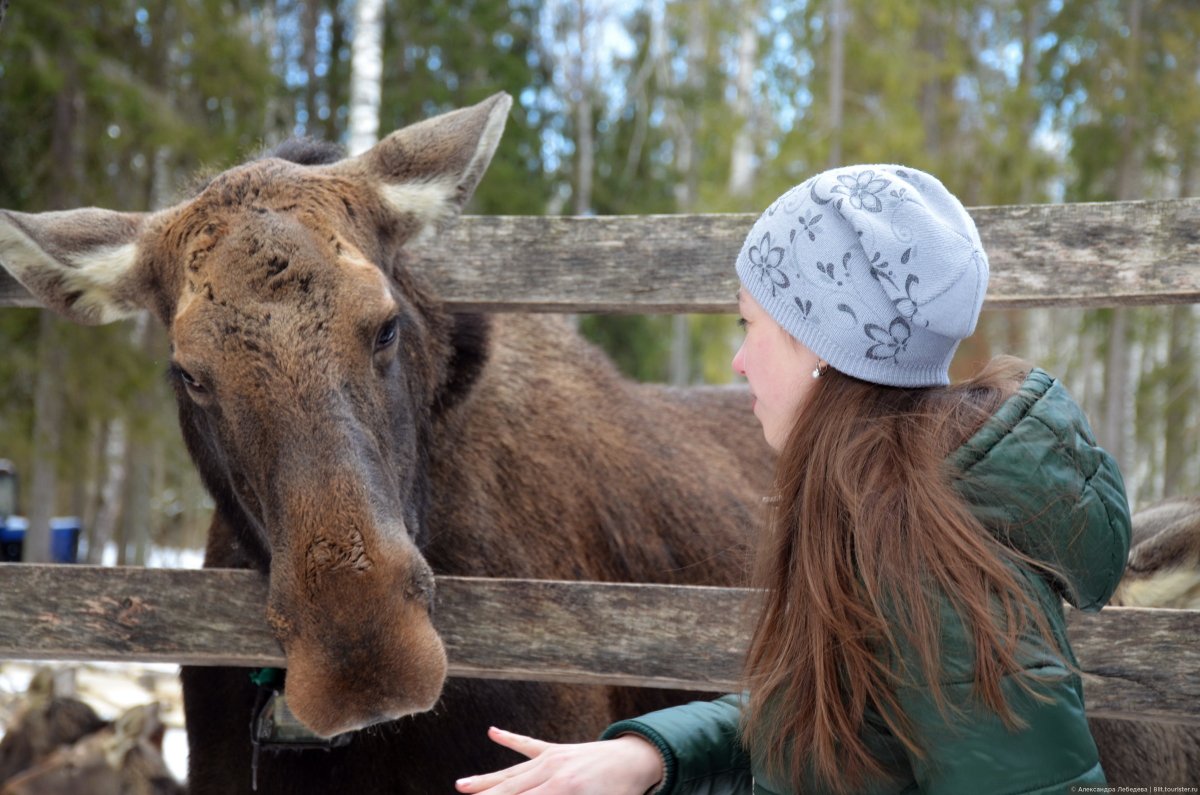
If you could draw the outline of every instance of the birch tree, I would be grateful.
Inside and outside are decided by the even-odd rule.
[[[352,51],[351,83],[348,139],[347,144],[350,155],[357,155],[367,150],[377,142],[379,133],[383,67],[382,54],[384,5],[382,0],[357,0],[354,31],[351,45]]]
[[[1164,382],[1164,411],[1163,497],[1171,497],[1186,493],[1189,486],[1189,471],[1197,468],[1197,428],[1200,423],[1193,415],[1200,404],[1195,366],[1196,340],[1198,329],[1196,307],[1192,305],[1170,306],[1168,352],[1166,358],[1167,373]],[[1179,171],[1177,197],[1182,198],[1195,196],[1200,185],[1200,31],[1182,19],[1173,28],[1179,32],[1177,49],[1181,74],[1192,76],[1172,83],[1181,95],[1172,105],[1180,111],[1175,146],[1178,153]]]
[[[753,100],[754,78],[758,62],[758,39],[757,26],[759,18],[755,2],[747,2],[745,11],[742,15],[737,46],[737,66],[733,83],[734,97],[733,108],[737,126],[731,149],[728,190],[732,197],[743,198],[749,197],[753,190],[755,174],[755,125]]]
[[[685,213],[694,212],[697,204],[701,154],[698,140],[701,127],[701,101],[704,85],[706,47],[708,36],[705,3],[697,2],[688,5],[686,51],[686,75],[683,87],[683,101],[678,104],[675,122],[676,164],[679,176],[675,191],[678,210]],[[687,315],[675,315],[672,319],[668,381],[674,385],[681,386],[691,381],[690,362],[690,323]],[[731,182],[735,175],[731,173]]]
[[[1119,306],[1112,311],[1105,365],[1106,400],[1101,424],[1100,439],[1125,472],[1130,472],[1134,418],[1134,387],[1136,383],[1132,369],[1132,352],[1130,348],[1130,310]],[[1142,143],[1138,128],[1142,114],[1140,85],[1142,50],[1142,0],[1130,0],[1128,7],[1128,42],[1125,62],[1127,78],[1123,86],[1125,99],[1119,137],[1119,157],[1116,186],[1116,198],[1123,201],[1141,198]]]
[[[103,562],[104,549],[116,536],[117,526],[123,511],[127,468],[127,439],[125,418],[117,416],[107,424],[103,449],[103,482],[98,495],[99,506],[95,514],[94,525],[88,529],[88,543],[86,562],[96,566]]]
[[[830,37],[829,112],[829,129],[831,141],[828,164],[830,168],[842,165],[843,160],[842,145],[842,133],[845,98],[844,76],[845,72],[845,32],[848,25],[846,0],[833,0],[829,18]]]

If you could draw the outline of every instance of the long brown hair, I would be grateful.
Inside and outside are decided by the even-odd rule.
[[[1046,619],[1022,586],[1012,564],[1045,566],[1007,547],[980,524],[954,489],[946,457],[966,440],[1016,391],[1028,368],[1012,357],[999,357],[973,379],[954,386],[913,389],[879,386],[830,370],[816,383],[803,404],[776,466],[776,499],[755,567],[754,583],[763,599],[744,674],[750,696],[743,732],[750,746],[774,774],[789,772],[797,791],[808,768],[835,791],[848,791],[868,777],[888,773],[862,740],[865,710],[872,707],[912,755],[925,756],[895,694],[899,681],[924,681],[944,717],[952,712],[940,689],[939,605],[944,598],[963,621],[973,647],[975,694],[1011,728],[1021,725],[1000,691],[1004,675],[1022,670],[1015,656],[1019,638],[1030,630],[1053,643]],[[915,658],[917,671],[898,670],[896,660]]]

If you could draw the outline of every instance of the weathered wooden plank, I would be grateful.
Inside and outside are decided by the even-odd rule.
[[[0,307],[36,307],[40,305],[3,267],[4,262],[0,261]]]
[[[466,309],[572,312],[733,312],[736,282],[731,263],[756,216],[752,214],[579,217],[467,216],[424,248],[421,267],[440,294],[453,306]],[[992,276],[986,304],[994,309],[1044,305],[1083,306],[1200,302],[1200,198],[1156,201],[991,207],[972,209],[991,260]],[[31,297],[5,273],[0,271],[0,306],[33,305]]]
[[[746,591],[719,588],[546,581],[438,578],[439,596],[435,622],[447,646],[453,673],[466,676],[717,690],[735,688],[748,622],[735,620],[745,612]]]
[[[747,591],[735,589],[439,577],[436,618],[456,676],[682,688],[718,691],[735,689],[742,650],[748,638]],[[280,666],[285,662],[263,618],[266,581],[254,572],[223,570],[181,570],[4,564],[0,566],[0,659],[153,661],[203,665]],[[1070,636],[1085,673],[1088,704],[1092,714],[1200,723],[1200,612],[1115,607],[1097,615],[1071,612]]]
[[[265,579],[250,571],[116,568],[54,565],[0,564],[0,658],[166,662],[243,665],[256,667],[277,664],[283,657],[264,618],[267,591]]]
[[[1100,613],[1092,614],[1069,610],[1068,636],[1084,672],[1084,686],[1089,715],[1114,717],[1140,717],[1200,724],[1200,611],[1139,608],[1107,608]]]

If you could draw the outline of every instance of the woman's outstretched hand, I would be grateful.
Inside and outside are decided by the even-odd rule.
[[[642,795],[661,781],[664,770],[662,756],[650,743],[635,735],[623,735],[611,740],[579,744],[554,744],[492,728],[487,732],[492,741],[525,755],[530,760],[500,771],[461,779],[455,785],[461,793],[486,793],[490,795],[513,795],[536,791],[536,795]]]

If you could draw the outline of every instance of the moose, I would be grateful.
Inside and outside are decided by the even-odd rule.
[[[1172,497],[1141,510],[1133,517],[1133,535],[1127,568],[1120,584],[1111,601],[1115,605],[1160,607],[1186,609],[1200,609],[1200,497]]]
[[[298,751],[266,749],[252,742],[251,723],[264,697],[246,669],[185,667],[182,675],[190,751],[189,789],[193,793],[447,793],[458,776],[512,764],[514,757],[484,738],[489,723],[564,741],[591,740],[607,722],[683,698],[658,691],[446,678],[447,660],[430,615],[436,609],[435,574],[448,575],[723,585],[741,585],[744,560],[768,485],[772,459],[741,389],[682,390],[630,383],[559,317],[450,311],[422,270],[422,257],[437,256],[436,238],[469,201],[499,142],[512,99],[502,95],[399,129],[362,155],[344,159],[335,148],[302,141],[221,173],[175,206],[146,214],[90,209],[36,214],[0,211],[0,262],[47,306],[80,323],[105,323],[148,309],[169,331],[172,379],[184,441],[216,506],[207,541],[205,566],[255,569],[268,579],[267,619],[287,659],[284,693],[291,713],[328,747]],[[1124,777],[1148,782],[1134,767]]]
[[[1171,497],[1141,509],[1132,515],[1132,541],[1126,569],[1110,605],[1185,609],[1200,609],[1200,497]],[[1200,779],[1200,726],[1149,721],[1091,718],[1089,723],[1098,746],[1110,785],[1131,787],[1151,781],[1164,785],[1188,785]]]
[[[0,785],[24,770],[34,766],[63,746],[68,746],[80,739],[109,725],[88,704],[72,696],[60,692],[52,668],[40,668],[34,674],[21,704],[0,741]]]
[[[559,317],[450,313],[424,278],[411,243],[436,237],[469,200],[499,142],[512,99],[503,95],[400,129],[357,158],[303,142],[219,174],[186,201],[153,213],[122,213],[91,208],[40,214],[0,212],[0,262],[46,305],[81,323],[104,323],[147,309],[167,328],[182,437],[216,506],[207,542],[205,566],[257,569],[269,579],[267,618],[287,658],[284,694],[294,716],[321,738],[355,732],[351,743],[322,750],[256,752],[248,729],[261,693],[245,669],[189,668],[182,673],[189,742],[189,790],[194,793],[449,792],[456,777],[513,761],[484,737],[489,721],[566,740],[592,738],[611,718],[663,705],[667,696],[652,691],[452,679],[430,615],[436,605],[434,574],[736,585],[770,470],[770,456],[741,390],[682,391],[630,383]]]
[[[5,783],[0,782],[0,795],[71,795],[76,792],[91,795],[182,795],[186,791],[172,776],[162,757],[162,743],[165,727],[159,715],[160,708],[157,702],[131,707],[116,719],[70,745],[61,747],[29,769]]]

